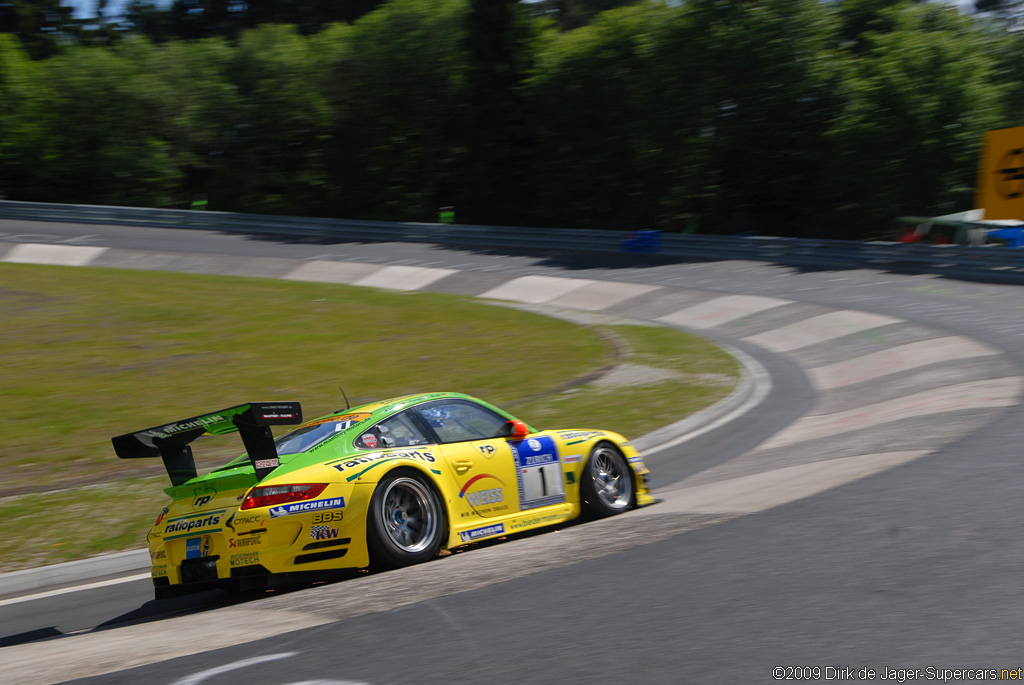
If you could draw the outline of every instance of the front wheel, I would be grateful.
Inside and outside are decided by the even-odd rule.
[[[584,512],[595,518],[602,518],[626,511],[633,506],[635,490],[630,468],[625,458],[620,451],[610,444],[602,443],[595,447],[589,457],[582,473],[580,488]]]
[[[373,567],[384,569],[391,569],[423,562],[436,556],[444,540],[446,528],[445,512],[435,488],[423,475],[413,469],[396,471],[384,477],[378,485],[371,499],[367,522],[367,542]]]

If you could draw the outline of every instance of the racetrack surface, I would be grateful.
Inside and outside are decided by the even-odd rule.
[[[161,229],[132,229],[52,224],[32,227],[34,239],[18,243],[7,221],[0,260],[30,261],[270,275],[453,292],[683,325],[748,351],[768,367],[775,386],[767,401],[735,424],[649,456],[663,503],[619,518],[491,546],[422,566],[176,618],[0,650],[0,666],[8,674],[51,659],[42,679],[85,677],[81,682],[175,682],[187,675],[257,657],[289,655],[213,675],[201,682],[284,683],[327,679],[371,682],[576,682],[614,677],[639,682],[759,682],[771,680],[773,666],[875,668],[1017,668],[1021,555],[1015,516],[1024,481],[1018,445],[1023,437],[1020,404],[1024,293],[1019,288],[858,271],[807,272],[743,262],[685,264],[629,257],[610,265],[605,257],[504,255],[451,251],[425,245],[308,245]],[[174,253],[138,249],[148,239],[173,243]]]

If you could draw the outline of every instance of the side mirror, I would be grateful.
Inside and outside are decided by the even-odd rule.
[[[504,437],[522,437],[530,434],[530,430],[524,422],[517,420],[510,420],[503,425],[500,435]]]

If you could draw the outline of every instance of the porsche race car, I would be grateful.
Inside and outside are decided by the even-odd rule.
[[[356,407],[304,422],[298,402],[253,402],[112,438],[115,453],[122,458],[162,457],[172,484],[166,491],[173,501],[163,509],[147,538],[157,599],[218,586],[230,590],[261,588],[342,569],[394,568],[426,561],[447,550],[587,516],[604,517],[653,502],[646,485],[649,472],[635,448],[620,434],[599,430],[537,430],[485,401],[463,394],[446,392],[406,396]],[[199,437],[239,432],[247,453],[199,477],[190,444]],[[275,440],[272,425],[299,425]]]

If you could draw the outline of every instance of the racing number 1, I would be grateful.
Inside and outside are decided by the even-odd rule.
[[[563,495],[564,491],[561,487],[561,465],[558,461],[538,466],[529,467],[523,470],[523,498],[524,502],[542,499],[550,496]],[[548,477],[547,473],[549,469],[553,471],[552,478]]]

